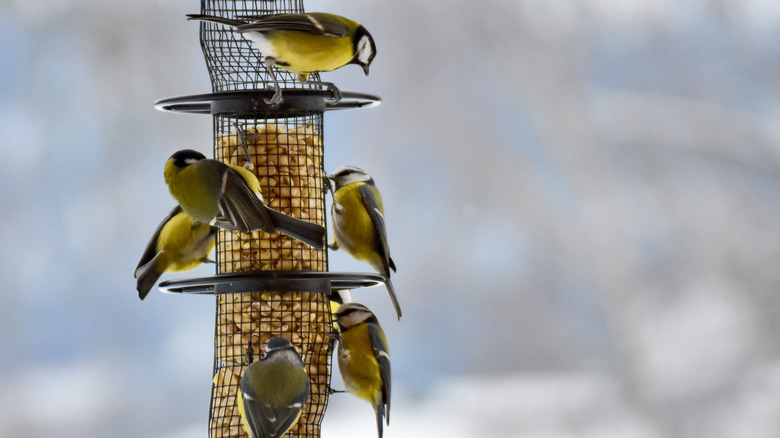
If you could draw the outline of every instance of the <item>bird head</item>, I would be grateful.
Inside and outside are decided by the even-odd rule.
[[[198,161],[205,159],[206,157],[200,152],[188,149],[178,151],[172,155],[169,159],[175,166],[179,168],[183,168],[188,166]]]
[[[359,25],[356,30],[353,39],[355,56],[352,62],[359,65],[363,68],[365,75],[369,75],[369,67],[373,60],[376,54],[376,45],[370,33],[361,25]]]
[[[341,304],[336,313],[336,317],[340,328],[342,332],[360,324],[367,323],[379,324],[376,317],[365,305],[353,302]]]
[[[328,175],[329,179],[333,180],[336,186],[336,190],[352,182],[364,182],[373,186],[374,182],[371,176],[361,169],[353,166],[342,166],[335,170],[332,174]]]

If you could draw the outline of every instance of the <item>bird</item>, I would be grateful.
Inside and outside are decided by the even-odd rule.
[[[146,247],[133,276],[137,279],[137,288],[140,300],[144,300],[161,275],[167,272],[179,272],[191,270],[206,262],[214,263],[208,257],[215,248],[215,242],[216,228],[206,224],[198,223],[177,204],[162,221],[155,231]]]
[[[262,230],[269,233],[280,232],[317,248],[324,249],[326,230],[322,226],[289,216],[268,207],[264,203],[257,177],[244,167],[229,165],[213,159],[207,159],[202,153],[188,149],[175,152],[165,164],[164,173],[165,180],[171,194],[185,212],[199,222],[225,229],[249,232],[255,230]]]
[[[341,166],[327,177],[335,182],[331,212],[333,220],[334,241],[328,245],[333,250],[344,249],[356,259],[367,262],[380,274],[386,278],[385,284],[399,320],[403,314],[390,278],[390,271],[396,272],[396,266],[390,255],[382,199],[372,177],[364,171],[354,166]]]
[[[364,305],[354,302],[342,304],[338,309],[336,315],[340,333],[338,352],[338,360],[339,370],[347,390],[354,395],[369,402],[374,409],[377,423],[378,437],[383,438],[383,416],[389,426],[391,387],[391,370],[388,344],[384,333],[375,315]]]
[[[266,103],[277,106],[282,100],[281,90],[273,69],[274,65],[297,75],[297,82],[307,83],[311,73],[335,70],[347,64],[356,64],[362,67],[365,75],[369,75],[369,67],[376,54],[376,46],[373,38],[364,26],[348,18],[330,13],[313,12],[297,14],[288,13],[241,17],[250,21],[199,14],[187,14],[188,20],[207,21],[229,26],[255,44],[260,53],[262,61],[274,84],[275,91],[271,99],[266,99]],[[334,95],[332,103],[338,102],[343,95],[334,84],[329,82],[309,82],[314,84],[326,86]]]
[[[310,392],[310,382],[300,355],[289,341],[281,337],[274,337],[267,342],[265,357],[251,363],[251,348],[248,354],[250,363],[242,376],[239,387],[240,394],[237,398],[239,412],[244,430],[250,438],[275,438],[282,437],[298,422],[305,402]]]

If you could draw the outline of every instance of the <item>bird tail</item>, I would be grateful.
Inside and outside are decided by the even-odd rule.
[[[275,227],[277,231],[299,240],[309,245],[322,250],[325,246],[326,231],[325,228],[319,225],[289,216],[270,208],[267,208]]]
[[[383,434],[383,426],[384,408],[384,404],[381,402],[375,406],[376,422],[377,424],[378,438],[382,438]]]
[[[228,26],[237,27],[246,23],[240,20],[226,18],[208,15],[200,14],[187,14],[188,20],[206,21],[226,25]]]
[[[137,289],[139,293],[139,299],[144,300],[163,273],[156,268],[156,264],[160,253],[159,253],[147,263],[137,268],[135,272],[135,276],[137,279]]]
[[[397,314],[397,318],[400,320],[402,313],[401,308],[396,295],[394,288],[388,274],[388,276],[386,276],[386,280],[385,284],[391,300]]]

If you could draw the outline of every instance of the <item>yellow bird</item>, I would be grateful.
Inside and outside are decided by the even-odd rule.
[[[369,67],[376,54],[376,46],[372,36],[362,25],[348,18],[329,13],[315,12],[302,14],[274,14],[255,17],[243,17],[254,21],[248,22],[240,20],[199,14],[188,14],[188,19],[214,22],[232,27],[247,39],[255,43],[275,86],[275,93],[268,103],[277,104],[282,100],[281,91],[273,70],[274,65],[297,75],[298,82],[307,83],[309,73],[331,71],[348,64],[356,64],[362,67],[367,76],[369,72]],[[326,86],[334,93],[334,101],[341,100],[341,93],[331,82],[316,82]]]
[[[384,218],[384,211],[381,196],[371,176],[361,169],[351,166],[343,166],[327,177],[335,182],[331,214],[333,218],[333,224],[335,241],[328,246],[335,251],[342,247],[356,259],[368,262],[375,270],[386,278],[386,286],[399,320],[403,314],[390,278],[390,271],[396,271],[395,263],[391,257]]]
[[[389,349],[385,335],[375,315],[364,305],[354,302],[342,304],[336,313],[340,334],[338,357],[339,370],[347,390],[354,395],[369,402],[374,407],[379,438],[383,436],[383,416],[389,426],[391,386],[391,371]]]
[[[151,238],[139,262],[134,275],[137,280],[137,288],[141,301],[145,298],[162,274],[168,272],[179,272],[191,270],[205,262],[214,262],[207,257],[214,250],[216,229],[208,224],[197,223],[177,205],[162,221]]]
[[[173,154],[166,163],[164,174],[170,193],[178,202],[182,209],[198,222],[230,230],[245,231],[262,230],[269,233],[280,232],[317,248],[324,248],[326,231],[322,226],[289,216],[268,207],[264,204],[259,182],[252,172],[240,166],[232,166],[213,159],[206,159],[204,155],[194,150],[182,150]]]
[[[278,438],[283,436],[298,422],[305,402],[310,392],[310,382],[299,354],[288,340],[280,337],[270,339],[266,346],[266,355],[261,360],[255,361],[250,363],[241,379],[237,403],[243,427],[250,438]]]

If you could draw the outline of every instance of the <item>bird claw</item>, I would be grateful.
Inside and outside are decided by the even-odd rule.
[[[332,190],[332,187],[330,179],[326,176],[322,176],[323,182],[323,188],[322,193],[325,194]]]
[[[266,98],[263,99],[265,103],[271,106],[277,106],[281,103],[282,99],[282,96],[281,89],[275,89],[275,91],[273,95],[270,99]]]

